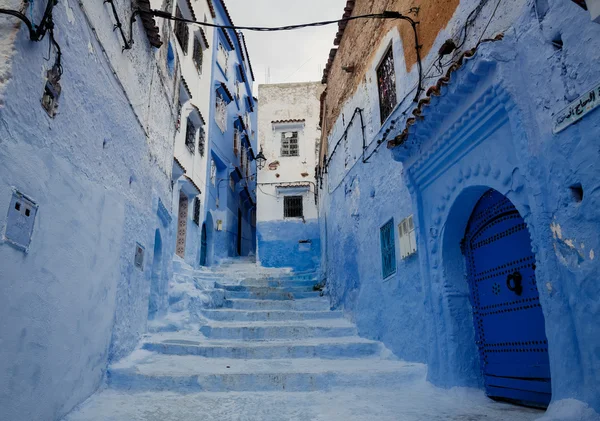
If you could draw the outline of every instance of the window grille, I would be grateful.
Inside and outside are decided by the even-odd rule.
[[[193,60],[197,69],[199,73],[202,73],[203,55],[203,51],[202,44],[198,38],[194,36],[193,56]]]
[[[189,29],[187,23],[179,21],[175,21],[175,34],[178,41],[182,49],[184,54],[187,54],[188,50],[189,33]],[[183,18],[183,16],[179,7],[176,7],[176,17]]]
[[[201,203],[199,198],[197,196],[194,201],[194,207],[193,220],[195,224],[199,226],[200,224],[200,213]]]
[[[245,171],[246,157],[247,153],[246,148],[243,146],[242,145],[240,161],[242,175]]]
[[[382,274],[384,279],[396,272],[395,242],[394,237],[394,227],[393,218],[381,227],[380,232],[381,251],[382,261]]]
[[[205,145],[206,139],[205,130],[203,126],[199,129],[199,137],[198,150],[201,157],[203,157],[205,152]]]
[[[218,46],[217,57],[217,62],[225,74],[227,76],[228,68],[229,53],[227,50],[223,45],[223,44],[219,42]]]
[[[238,129],[235,129],[234,134],[234,140],[233,149],[235,156],[237,156],[239,152],[240,137],[240,133]]]
[[[298,132],[281,132],[281,156],[299,156],[298,137]]]
[[[211,159],[210,176],[210,180],[212,185],[215,186],[216,180],[216,171],[217,173],[216,165],[214,159]]]
[[[246,112],[244,116],[244,122],[247,132],[251,132],[251,123],[250,116],[248,112]]]
[[[284,196],[284,217],[295,218],[303,218],[303,196]]]
[[[248,179],[250,175],[250,163],[248,154],[246,154],[245,160],[246,178]]]
[[[413,220],[413,215],[412,215],[402,220],[398,226],[399,231],[401,258],[404,259],[415,253],[416,253],[417,249],[415,232]]]
[[[393,55],[391,45],[377,69],[377,79],[379,95],[380,111],[381,122],[383,123],[392,112],[397,103],[396,88],[396,79]]]
[[[240,82],[236,80],[235,85],[235,94],[237,99],[239,100],[240,98]]]
[[[181,101],[178,101],[177,112],[177,118],[176,125],[176,129],[178,132],[181,126],[181,118],[183,103],[182,105]]]
[[[195,141],[196,129],[194,125],[188,117],[187,122],[185,144],[191,154],[195,154]]]
[[[216,98],[216,102],[215,107],[216,107],[215,118],[217,125],[223,133],[226,131],[227,121],[227,103],[219,93]]]
[[[231,190],[235,192],[235,185],[236,183],[233,174],[230,174],[229,180],[230,184],[230,186]]]

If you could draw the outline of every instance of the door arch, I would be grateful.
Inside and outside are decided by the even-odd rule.
[[[496,190],[490,189],[482,195],[472,211],[466,230],[462,246],[466,261],[467,274],[476,340],[487,395],[493,398],[536,407],[547,407],[551,398],[551,383],[545,323],[535,277],[535,258],[527,225],[511,201]]]
[[[150,320],[154,319],[160,307],[160,299],[161,295],[160,291],[161,287],[162,271],[162,241],[159,229],[155,231],[154,251],[151,275],[151,286],[148,307],[148,317]]]

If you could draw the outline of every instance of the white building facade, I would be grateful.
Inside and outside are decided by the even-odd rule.
[[[321,133],[319,126],[320,99],[323,89],[323,84],[316,82],[304,83],[259,85],[259,95],[258,134],[260,146],[266,159],[265,166],[258,171],[257,200],[257,241],[258,259],[263,266],[271,267],[280,266],[291,267],[295,270],[308,270],[317,267],[320,254],[319,226],[315,190],[315,168],[317,164],[318,144]]]

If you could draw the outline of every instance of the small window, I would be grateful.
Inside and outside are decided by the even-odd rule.
[[[175,21],[175,34],[184,54],[187,54],[188,50],[189,35],[189,31],[188,24],[184,22],[180,21]],[[183,18],[180,8],[177,5],[176,12],[176,17]]]
[[[291,218],[303,218],[303,196],[284,196],[284,217]]]
[[[242,145],[240,161],[241,170],[242,174],[245,172],[246,158],[247,152],[245,147],[243,146]]]
[[[235,188],[236,182],[234,177],[232,172],[232,174],[230,174],[229,183],[230,181],[230,186],[231,190],[235,192]]]
[[[298,132],[281,132],[281,156],[299,156],[298,137]]]
[[[382,274],[384,279],[396,272],[395,242],[394,237],[394,227],[393,218],[381,227],[380,232],[381,253],[382,259]]]
[[[201,41],[195,35],[194,39],[193,54],[193,60],[196,67],[199,73],[202,73],[203,55],[203,50]]]
[[[202,125],[199,130],[199,135],[198,150],[200,154],[201,157],[203,157],[205,152],[205,150],[206,136],[204,127]]]
[[[380,112],[381,122],[383,123],[391,113],[397,104],[396,87],[396,78],[392,48],[391,45],[377,69],[377,78],[379,97]]]
[[[199,226],[200,224],[200,218],[201,202],[199,198],[200,197],[196,197],[194,201],[193,218],[194,223]]]
[[[218,126],[223,133],[226,131],[227,123],[227,103],[221,95],[217,94],[215,107],[216,109],[215,116],[215,120]]]
[[[196,129],[194,125],[188,117],[187,122],[185,141],[185,144],[191,154],[195,154],[195,141]]]
[[[217,55],[217,62],[225,75],[227,75],[228,71],[229,51],[224,47],[223,43],[219,42],[218,46]]]
[[[211,159],[210,176],[210,180],[212,185],[215,186],[216,182],[216,175],[217,171],[216,164],[214,160],[215,159]]]
[[[415,232],[413,220],[413,215],[412,215],[402,220],[398,226],[399,231],[401,258],[404,259],[416,253],[417,249]]]
[[[239,152],[240,137],[240,133],[238,129],[235,129],[234,133],[233,142],[233,151],[235,156],[237,156]]]

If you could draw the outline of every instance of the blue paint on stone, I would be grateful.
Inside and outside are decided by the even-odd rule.
[[[304,221],[299,220],[287,220],[265,221],[257,223],[257,232],[260,263],[266,267],[290,267],[297,271],[315,269],[319,267],[321,241],[319,235],[319,225],[318,220],[309,220]]]

